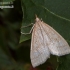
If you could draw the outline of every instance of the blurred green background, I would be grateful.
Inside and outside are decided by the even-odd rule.
[[[70,46],[70,0],[1,0],[0,2],[0,6],[3,6],[8,5],[8,6],[12,5],[15,7],[13,8],[5,8],[1,9],[0,7],[0,70],[70,70],[70,54],[60,57],[55,56],[51,55],[51,57],[43,64],[35,68],[32,67],[30,59],[30,50],[31,38],[31,34],[27,35],[20,34],[22,33],[20,32],[27,33],[31,30],[32,25],[28,27],[24,28],[23,27],[35,22],[35,14],[45,22],[51,26],[58,32],[63,36]],[[2,3],[7,2],[12,3],[10,4],[1,4],[2,1]]]

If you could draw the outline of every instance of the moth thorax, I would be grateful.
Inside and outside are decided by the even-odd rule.
[[[40,19],[38,18],[36,18],[36,22],[40,21]]]

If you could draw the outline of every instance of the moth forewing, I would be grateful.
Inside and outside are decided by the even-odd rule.
[[[70,47],[69,46],[63,37],[58,33],[50,26],[42,21],[37,17],[36,16],[36,21],[33,29],[32,36],[31,45],[31,49],[30,56],[33,67],[35,67],[43,63],[50,57],[50,53],[54,55],[61,56],[67,54],[69,54],[70,52]]]
[[[43,39],[44,38],[46,37],[42,36],[40,27],[39,24],[38,26],[39,22],[36,22],[34,28],[33,29],[32,36],[31,47],[31,51],[30,56],[33,67],[35,67],[43,63],[50,57],[50,53],[48,47],[46,47],[46,44]]]

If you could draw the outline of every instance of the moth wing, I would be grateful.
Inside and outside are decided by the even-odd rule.
[[[67,54],[69,54],[70,52],[70,48],[68,44],[63,37],[50,26],[47,24],[43,22],[41,22],[41,28],[44,28],[41,30],[44,30],[50,41],[50,44],[48,45],[49,51],[50,49],[51,54],[55,55],[60,56]],[[46,40],[45,43],[47,43]]]
[[[44,33],[43,32],[38,24],[40,23],[35,23],[35,24],[32,34],[31,46],[31,50],[30,55],[32,66],[35,67],[43,63],[49,58],[50,58],[50,53],[48,47],[47,45],[46,47],[45,41],[46,41],[48,40],[44,38],[47,36],[43,34],[46,34]]]

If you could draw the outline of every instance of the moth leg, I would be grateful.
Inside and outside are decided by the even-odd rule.
[[[21,28],[25,28],[30,26],[34,24],[32,23],[26,26],[22,26]]]
[[[29,33],[25,33],[21,32],[21,34],[28,35],[26,34],[31,34],[31,33],[33,29],[35,24],[34,24],[31,29]],[[26,25],[25,27],[27,27]],[[30,26],[30,25],[29,24],[29,26]]]

